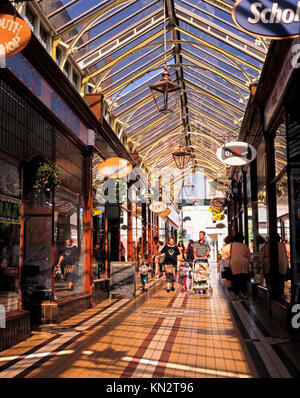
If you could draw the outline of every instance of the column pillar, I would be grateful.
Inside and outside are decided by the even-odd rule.
[[[266,149],[267,157],[266,155],[267,169],[266,194],[267,202],[267,219],[269,243],[268,247],[269,247],[270,275],[270,297],[275,299],[280,297],[280,288],[278,270],[279,272],[278,259],[277,227],[277,214],[276,191],[276,186],[273,181],[275,177],[275,156],[274,143],[275,133],[265,135]]]

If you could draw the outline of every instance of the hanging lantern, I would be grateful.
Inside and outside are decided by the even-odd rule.
[[[172,153],[173,158],[178,169],[184,169],[187,165],[189,163],[190,159],[191,156],[189,152],[185,151],[182,145],[180,143],[178,150]]]
[[[165,65],[162,74],[162,79],[158,82],[150,86],[150,89],[156,105],[158,111],[165,114],[173,112],[173,111],[177,104],[179,98],[176,92],[182,88],[178,86],[170,80],[170,75],[168,71],[167,65]],[[174,101],[174,96],[178,97]]]

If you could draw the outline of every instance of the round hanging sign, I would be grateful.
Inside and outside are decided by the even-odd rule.
[[[0,14],[0,55],[8,57],[12,56],[24,49],[30,40],[31,36],[31,30],[29,26],[22,19],[9,14]]]
[[[210,199],[210,204],[211,208],[219,210],[223,210],[226,204],[226,198],[220,197],[219,198],[215,198],[211,200]]]
[[[167,204],[166,204],[162,202],[155,202],[153,203],[149,206],[149,208],[150,210],[155,213],[160,213],[164,212],[167,208]]]
[[[109,178],[121,178],[127,175],[131,172],[132,168],[132,164],[127,160],[122,158],[114,157],[113,158],[109,158],[102,162],[98,165],[98,172],[99,172],[101,176]]]
[[[219,224],[216,224],[216,228],[220,228],[219,229],[225,228],[225,224],[221,223],[217,223]]]
[[[280,40],[290,38],[295,38],[300,36],[300,4],[299,0],[282,0],[278,1],[268,0],[259,1],[255,0],[238,0],[232,10],[232,15],[233,19],[238,26],[249,34],[256,36]]]
[[[255,148],[251,145],[245,142],[233,141],[235,142],[230,142],[225,144],[219,148],[216,153],[217,158],[222,162],[229,165],[234,166],[244,165],[249,163],[255,159],[257,154]]]

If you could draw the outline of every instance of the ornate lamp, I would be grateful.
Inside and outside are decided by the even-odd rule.
[[[174,102],[174,93],[175,93],[182,88],[178,86],[170,80],[170,75],[168,71],[167,65],[165,65],[162,73],[162,77],[160,81],[150,86],[151,92],[158,111],[165,114],[173,112],[174,108],[176,107],[177,103],[176,98]]]
[[[189,162],[191,157],[190,153],[185,150],[184,149],[182,144],[180,144],[178,150],[172,153],[173,158],[177,167],[178,168],[182,170],[184,169]]]

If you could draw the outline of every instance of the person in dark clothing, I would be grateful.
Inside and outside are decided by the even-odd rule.
[[[61,251],[57,266],[58,267],[64,266],[64,276],[66,281],[68,281],[68,289],[71,290],[73,289],[73,286],[75,274],[75,269],[77,261],[78,251],[77,247],[72,245],[73,243],[72,239],[66,239],[66,243],[65,248]]]
[[[161,251],[161,253],[165,253],[165,259],[163,265],[163,269],[165,273],[166,277],[167,288],[167,292],[170,292],[170,284],[173,292],[175,290],[174,285],[176,278],[177,260],[177,256],[181,255],[179,248],[175,244],[174,238],[170,237],[172,238],[169,238],[168,244],[165,245]]]
[[[192,240],[190,240],[187,247],[185,255],[186,259],[190,266],[191,266],[195,257],[194,256],[194,241]]]
[[[98,265],[98,278],[102,278],[105,273],[105,248],[100,246],[102,245],[100,243],[96,243],[96,245],[93,252],[93,256],[95,259]]]

